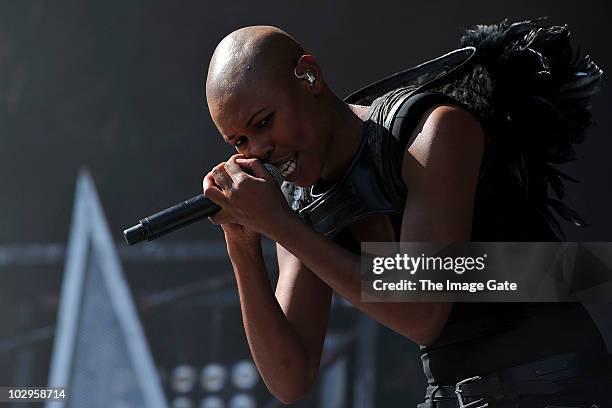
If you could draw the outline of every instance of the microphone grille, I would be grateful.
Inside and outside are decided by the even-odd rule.
[[[280,172],[277,167],[271,164],[267,163],[264,164],[264,165],[266,169],[274,179],[280,187],[284,181],[284,179],[280,173]]]

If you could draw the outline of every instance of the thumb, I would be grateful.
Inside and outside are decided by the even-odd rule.
[[[260,160],[256,158],[248,159],[243,159],[237,158],[236,161],[239,164],[248,168],[255,177],[262,178],[268,181],[274,181],[273,177],[270,174]]]

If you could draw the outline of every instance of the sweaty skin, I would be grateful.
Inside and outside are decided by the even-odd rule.
[[[236,147],[238,153],[216,167],[203,178],[204,194],[223,208],[211,221],[222,226],[238,286],[244,326],[251,353],[267,387],[281,402],[290,403],[301,398],[310,389],[317,375],[329,316],[332,290],[379,322],[422,345],[430,344],[442,331],[452,306],[448,303],[361,303],[360,298],[359,257],[313,231],[291,211],[275,183],[263,167],[262,161],[281,166],[293,157],[297,166],[287,180],[301,186],[310,186],[321,178],[332,182],[341,177],[356,152],[363,135],[363,121],[368,108],[344,104],[327,86],[317,61],[286,33],[274,27],[256,26],[236,30],[221,41],[212,56],[206,83],[206,98],[213,121],[226,141]],[[404,154],[402,176],[410,194],[405,208],[401,233],[401,241],[467,241],[470,236],[474,196],[483,147],[483,132],[478,121],[459,107],[441,104],[427,111],[414,131],[414,141]],[[387,216],[374,216],[351,226],[351,231],[359,241],[394,241],[394,234]],[[279,277],[275,290],[271,285],[261,251],[260,233],[277,242]],[[294,68],[300,74],[308,70],[316,76],[314,85],[295,77]]]

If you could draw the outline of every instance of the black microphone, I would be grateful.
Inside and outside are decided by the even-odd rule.
[[[193,223],[203,219],[214,215],[220,211],[221,207],[213,202],[202,194],[199,195],[156,213],[140,220],[139,223],[129,228],[125,229],[123,233],[127,244],[132,245],[145,240],[150,241]],[[278,170],[275,166],[268,164],[264,164],[265,168],[273,177],[279,185],[284,181]]]

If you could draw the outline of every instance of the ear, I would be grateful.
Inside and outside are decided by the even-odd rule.
[[[302,80],[305,86],[315,94],[318,94],[322,91],[324,82],[323,81],[321,70],[314,56],[309,54],[303,54],[299,59],[296,65],[295,69],[295,73],[298,77],[298,80]],[[307,72],[314,76],[313,86],[311,87],[309,82],[307,78]]]

